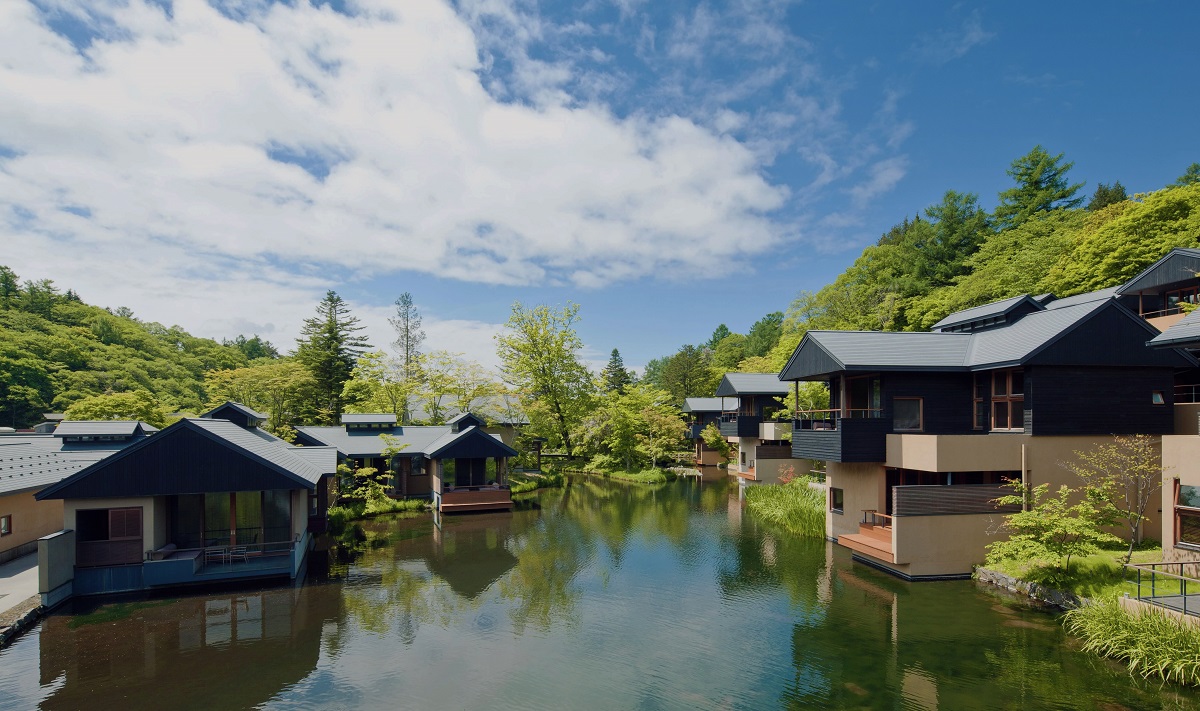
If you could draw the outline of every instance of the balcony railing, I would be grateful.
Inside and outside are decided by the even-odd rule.
[[[874,509],[866,509],[862,511],[862,517],[861,524],[876,527],[891,527],[893,520],[892,515],[883,514]]]
[[[841,419],[878,419],[882,417],[882,408],[857,408],[848,410],[834,409],[811,410],[797,411],[793,426],[794,430],[838,430]]]
[[[1167,562],[1167,560],[1153,563],[1127,564],[1123,568],[1136,571],[1137,599],[1187,615],[1200,616],[1200,580],[1185,574],[1185,566],[1191,566],[1194,571],[1200,565],[1200,561]]]
[[[1176,385],[1174,388],[1174,404],[1189,404],[1200,403],[1200,385]]]

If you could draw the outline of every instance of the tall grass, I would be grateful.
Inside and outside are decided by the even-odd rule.
[[[1085,650],[1127,662],[1131,672],[1148,679],[1157,679],[1192,686],[1200,686],[1200,629],[1155,609],[1133,614],[1123,608],[1115,597],[1094,600],[1065,614],[1064,623],[1068,630],[1083,639]]]
[[[531,473],[511,473],[508,478],[508,484],[511,494],[518,494],[530,492],[540,488],[562,487],[565,478],[561,472],[546,470],[541,474]]]
[[[785,484],[770,486],[754,486],[747,488],[745,493],[748,510],[761,519],[775,524],[797,535],[816,537],[825,537],[825,510],[826,498],[823,490],[808,485],[816,480],[810,477],[798,477]]]

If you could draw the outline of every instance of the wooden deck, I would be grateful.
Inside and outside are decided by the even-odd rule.
[[[446,491],[441,494],[439,511],[443,513],[482,511],[509,511],[513,507],[510,490],[506,489],[488,489],[460,491]]]
[[[895,559],[892,547],[892,527],[859,523],[859,533],[838,535],[837,542],[841,545],[863,555],[889,563],[895,564]]]

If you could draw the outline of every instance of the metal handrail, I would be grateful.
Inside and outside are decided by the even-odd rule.
[[[1200,385],[1193,384],[1189,385],[1176,385],[1174,388],[1174,403],[1179,404],[1189,404],[1200,403]]]
[[[1181,613],[1188,616],[1188,597],[1187,588],[1189,582],[1199,582],[1197,578],[1183,575],[1185,565],[1200,565],[1200,561],[1160,561],[1153,563],[1132,563],[1124,564],[1122,568],[1131,568],[1137,571],[1137,600],[1145,599],[1154,600],[1159,597],[1157,593],[1157,580],[1159,576],[1180,581],[1178,595],[1181,599]],[[1147,598],[1142,593],[1144,571],[1150,573],[1150,594]],[[1177,566],[1179,570],[1178,574],[1158,570],[1158,566],[1168,567]],[[1163,597],[1176,597],[1175,593],[1163,594]]]
[[[177,548],[166,551],[159,549],[146,551],[146,561],[166,560],[167,558],[154,558],[159,554],[171,555],[195,552],[206,558],[227,554],[231,548],[237,548],[261,554],[291,552],[299,540],[299,536],[292,540],[257,543],[248,543],[226,544],[200,547],[184,548]]]
[[[894,517],[891,515],[879,513],[877,510],[871,509],[862,510],[863,517],[861,523],[873,526],[881,526],[885,527],[891,525]],[[879,520],[883,520],[882,524]]]

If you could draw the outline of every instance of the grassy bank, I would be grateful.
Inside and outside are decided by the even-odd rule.
[[[547,470],[540,473],[536,472],[514,472],[508,476],[508,484],[512,495],[526,493],[539,489],[561,487],[564,481],[563,473]]]
[[[677,479],[678,475],[673,471],[651,468],[635,471],[626,471],[622,469],[610,470],[586,466],[576,471],[584,474],[634,483],[651,484],[665,483]]]
[[[808,485],[816,480],[809,477],[798,477],[785,484],[773,486],[752,486],[745,490],[747,509],[761,519],[775,524],[797,535],[823,537],[825,532],[825,510],[826,498],[823,490]]]
[[[987,567],[1019,579],[1032,582],[1087,598],[1114,596],[1126,593],[1137,596],[1136,573],[1125,570],[1122,566],[1126,548],[1115,550],[1103,550],[1091,555],[1073,558],[1069,572],[1046,561],[1004,559],[988,562]],[[1154,562],[1162,559],[1161,547],[1157,542],[1149,541],[1133,553],[1132,563]],[[1170,585],[1174,582],[1163,579],[1157,582],[1161,585]]]
[[[1200,686],[1200,629],[1155,609],[1135,614],[1123,608],[1114,596],[1091,601],[1081,607],[1066,613],[1064,623],[1067,629],[1084,640],[1084,648],[1089,651],[1126,662],[1131,672],[1148,679],[1155,679],[1193,686]]]
[[[430,508],[432,502],[422,499],[390,500],[383,502],[377,502],[369,506],[363,502],[352,502],[342,505],[331,507],[328,511],[328,523],[330,531],[336,533],[344,529],[347,522],[384,514],[425,511]]]

